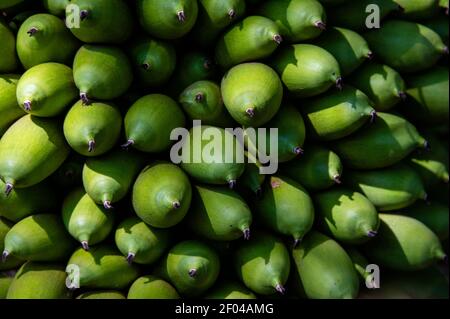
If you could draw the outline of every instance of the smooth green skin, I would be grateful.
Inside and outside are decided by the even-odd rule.
[[[110,100],[118,97],[124,94],[130,86],[133,80],[132,67],[125,53],[119,48],[113,46],[87,45],[81,47],[76,54],[73,63],[74,78],[77,86],[81,93],[86,93],[89,98],[104,100]]]
[[[4,247],[4,240],[6,235],[9,231],[13,225],[13,223],[7,220],[2,217],[0,217],[0,251],[3,251]],[[15,269],[22,265],[24,261],[21,260],[12,256],[9,258],[5,261],[6,262],[0,263],[0,271],[6,270]],[[1,291],[0,294],[0,299],[2,299],[1,295]],[[0,282],[1,280],[1,273],[0,275]]]
[[[6,9],[21,3],[22,2],[26,0],[2,0],[1,4],[0,5],[0,9]]]
[[[106,290],[102,291],[97,291],[87,292],[80,295],[75,299],[101,299],[105,300],[122,299],[127,299],[123,293],[118,291],[110,290]]]
[[[71,0],[42,0],[43,4],[47,11],[55,16],[64,17],[66,13],[66,8],[71,2]]]
[[[423,25],[405,21],[395,20],[385,21],[382,28],[371,31],[364,35],[371,48],[379,59],[399,72],[412,73],[422,71],[431,67],[440,59],[446,48],[438,34],[429,28]]]
[[[80,248],[73,253],[67,264],[78,266],[79,270],[80,288],[107,289],[122,290],[129,286],[139,275],[139,271],[137,266],[128,264],[126,260],[116,249],[106,245],[97,245],[86,251]],[[74,273],[69,273],[67,278],[73,279]]]
[[[448,68],[442,67],[437,67],[425,73],[423,73],[407,78],[408,88],[406,92],[410,98],[410,103],[408,103],[407,114],[417,121],[431,125],[445,124],[449,121],[449,75]]]
[[[162,256],[169,246],[170,240],[169,232],[167,230],[157,229],[146,224],[140,219],[136,217],[132,217],[123,221],[118,227],[115,233],[115,241],[118,248],[124,256],[128,256],[130,252],[135,255],[133,262],[140,264],[144,264],[148,265],[153,263]]]
[[[105,43],[109,44],[116,43],[121,43],[127,40],[132,33],[133,23],[133,17],[130,9],[125,0],[98,0],[94,1],[88,0],[71,0],[70,4],[78,6],[79,10],[88,10],[88,16],[84,19],[80,20],[80,27],[70,28],[71,33],[80,40],[86,43]],[[71,18],[66,14],[69,19]]]
[[[290,161],[299,155],[298,148],[303,147],[305,141],[306,135],[305,123],[301,114],[298,110],[291,105],[283,105],[278,112],[265,126],[268,128],[278,128],[278,139],[274,141],[276,143],[278,150],[277,155],[279,163]],[[253,154],[258,154],[259,140],[259,131],[256,131],[256,134],[249,134],[246,129],[246,145],[248,150],[252,150]],[[264,154],[273,154],[273,149],[270,130],[268,129],[265,133],[265,138],[266,142]]]
[[[413,218],[401,215],[387,214],[379,214],[380,221],[379,236],[368,243],[364,250],[364,252],[372,262],[383,267],[403,271],[414,271],[427,268],[434,263],[446,257],[438,237],[423,223]]]
[[[259,218],[268,228],[273,230],[278,233],[290,236],[296,241],[301,240],[308,231],[312,228],[315,216],[313,201],[305,189],[298,183],[286,177],[278,176],[272,176],[268,180],[261,199],[255,200],[254,204]]]
[[[17,42],[16,46],[19,59],[26,70],[36,65],[47,62],[51,62],[60,63],[68,65],[71,63],[76,51],[79,47],[79,42],[70,32],[63,21],[57,17],[50,14],[37,14],[28,18],[20,27],[17,36]],[[39,30],[31,37],[27,32],[33,27]]]
[[[21,110],[17,103],[16,94],[16,90],[20,75],[12,74],[7,74],[3,75],[0,75],[0,94],[2,98],[0,100],[0,138],[12,123],[22,116],[26,114],[23,110]]]
[[[129,109],[125,117],[125,131],[127,139],[133,141],[133,147],[143,152],[154,153],[161,152],[167,150],[173,142],[170,138],[171,133],[173,129],[185,126],[185,117],[181,109],[175,101],[168,96],[159,94],[151,94],[143,97],[136,101]]]
[[[423,24],[433,30],[440,35],[441,38],[448,47],[449,43],[449,21],[447,17],[448,16],[440,15],[430,20]],[[448,7],[448,1],[447,3],[447,9]]]
[[[78,153],[84,156],[89,156],[89,157],[102,155],[112,149],[116,144],[120,136],[122,124],[122,117],[120,112],[114,104],[95,102],[87,106],[80,100],[71,107],[64,120],[64,135],[69,145]],[[95,141],[95,148],[89,153],[89,141]]]
[[[2,299],[6,299],[7,293],[10,286],[13,280],[13,277],[10,277],[0,273],[0,300]]]
[[[245,169],[245,163],[239,163],[237,154],[244,153],[243,147],[237,139],[232,133],[221,128],[203,125],[200,127],[194,127],[189,132],[189,136],[183,141],[181,158],[182,160],[181,166],[185,172],[199,182],[203,183],[221,185],[235,181],[241,177]],[[193,154],[198,149],[200,153]],[[201,137],[201,142],[197,138],[197,133],[199,138]],[[230,143],[225,142],[229,139]]]
[[[210,240],[227,241],[235,240],[243,236],[244,230],[249,230],[252,222],[252,215],[250,209],[242,197],[232,190],[226,187],[218,186],[204,186],[195,186],[193,201],[188,218],[189,227],[196,233]]]
[[[205,299],[257,299],[254,293],[249,290],[244,286],[240,283],[235,281],[228,281],[214,287],[205,297]]]
[[[64,225],[70,235],[80,242],[85,242],[90,245],[95,245],[105,240],[111,232],[114,226],[115,216],[114,212],[112,212],[96,204],[85,192],[83,188],[78,188],[70,193],[64,200],[62,208],[62,216]]]
[[[276,36],[280,36],[280,32],[276,23],[269,19],[261,16],[249,16],[226,31],[219,39],[216,45],[215,52],[215,60],[224,70],[241,63],[258,60],[268,57],[276,50],[279,45],[275,39]]]
[[[302,98],[315,96],[325,92],[336,83],[341,74],[339,65],[336,59],[327,51],[317,46],[309,44],[297,44],[283,48],[278,55],[275,56],[272,62],[274,68],[280,76],[283,83],[292,94],[297,97]]]
[[[319,97],[313,99],[305,103],[301,108],[306,123],[307,131],[317,139],[325,141],[330,141],[337,140],[352,134],[361,128],[373,115],[375,111],[369,98],[361,91],[349,86],[345,86],[342,91],[332,91]]]
[[[147,37],[143,37],[136,41],[132,42],[129,50],[130,54],[130,57],[134,70],[143,86],[148,87],[156,87],[165,84],[173,74],[175,70],[177,59],[175,48],[171,43]],[[145,68],[147,64],[149,67]]]
[[[197,19],[198,11],[197,0],[168,0],[164,1],[152,0],[136,0],[138,18],[142,28],[151,35],[163,39],[177,39],[182,37],[188,33],[193,27]],[[185,21],[181,22],[177,15],[179,11],[183,11],[185,16]]]
[[[179,96],[179,102],[188,116],[193,120],[201,120],[203,125],[209,125],[221,127],[234,127],[234,121],[226,110],[222,99],[220,87],[215,82],[204,80],[195,82],[186,88]],[[198,101],[195,97],[199,94],[202,95],[202,100]]]
[[[77,89],[74,82],[72,69],[64,64],[56,63],[43,63],[30,68],[21,77],[17,85],[17,102],[23,109],[25,101],[31,101],[31,111],[24,110],[30,114],[41,117],[53,117],[62,113],[70,103],[77,99]]]
[[[359,289],[359,278],[352,261],[343,248],[335,241],[330,238],[315,231],[309,233],[298,247],[293,249],[292,256],[295,262],[296,270],[299,275],[307,297],[311,299],[352,299],[357,297]]]
[[[404,210],[405,214],[422,222],[434,232],[438,237],[442,241],[443,241],[449,238],[449,207],[445,205],[435,202],[429,203],[421,202],[414,205]]]
[[[324,190],[338,183],[343,171],[343,166],[338,156],[330,150],[324,147],[317,145],[312,145],[307,147],[305,154],[298,159],[290,162],[281,167],[281,171],[284,175],[288,176],[297,182],[302,184],[307,190],[314,191]]]
[[[274,70],[266,65],[261,63],[245,63],[234,67],[227,72],[224,76],[221,83],[221,90],[223,99],[226,107],[231,116],[240,124],[245,126],[254,127],[262,126],[271,120],[279,110],[281,105],[283,94],[283,88],[280,79]],[[249,116],[246,112],[249,108],[254,110],[254,117]]]
[[[268,234],[261,233],[254,236],[248,241],[240,245],[235,252],[234,260],[235,268],[240,279],[246,287],[258,294],[265,295],[272,295],[278,292],[276,290],[277,285],[284,286],[288,280],[290,269],[289,252],[281,240]]]
[[[401,6],[404,10],[401,15],[402,18],[404,18],[415,21],[432,18],[438,13],[439,9],[439,0],[394,0],[397,4]]]
[[[367,95],[373,104],[375,110],[383,112],[390,110],[401,101],[401,94],[405,92],[406,86],[404,81],[399,73],[390,67],[386,65],[371,62],[365,64],[356,70],[348,80],[348,83],[359,89]]]
[[[171,282],[176,289],[182,296],[191,297],[197,297],[213,286],[216,281],[220,271],[220,264],[219,257],[216,252],[204,243],[193,240],[188,241],[183,241],[174,246],[169,252],[167,256],[159,267],[158,272],[160,272],[161,277]],[[197,272],[193,278],[188,274],[194,268]]]
[[[322,227],[338,241],[351,244],[360,244],[369,241],[369,232],[376,232],[379,226],[379,222],[378,213],[374,205],[362,194],[348,189],[340,188],[335,188],[315,195],[314,198],[318,214],[317,218]]]
[[[390,211],[399,209],[410,206],[419,199],[425,200],[427,197],[424,186],[418,174],[411,168],[411,167],[402,164],[382,169],[370,171],[354,171],[346,170],[345,181],[353,189],[363,193],[379,211]]]
[[[274,21],[277,25],[283,37],[290,43],[296,43],[318,37],[323,31],[314,24],[320,22],[325,24],[327,19],[326,13],[322,5],[317,0],[270,0],[263,3],[257,11],[259,15],[266,17]]]
[[[162,228],[169,228],[179,223],[185,216],[190,206],[192,195],[192,190],[190,182],[186,174],[176,165],[166,162],[157,162],[146,167],[138,177],[133,187],[132,196],[132,204],[137,215],[145,222],[153,227]],[[179,209],[173,207],[176,201],[180,204]]]
[[[47,262],[65,260],[68,256],[73,248],[74,244],[70,236],[65,229],[60,216],[51,214],[40,214],[27,217],[15,224],[6,235],[4,241],[4,249],[11,255],[24,260],[33,261],[45,261]]]
[[[333,55],[339,64],[342,75],[346,76],[354,71],[368,59],[370,59],[372,53],[365,39],[360,35],[354,31],[347,29],[335,27],[331,28],[316,41],[315,44],[323,48]]]
[[[20,268],[11,284],[7,294],[6,299],[70,299],[71,293],[66,286],[66,274],[63,266],[55,264],[39,263],[29,261]]]
[[[68,156],[69,152],[69,148],[64,139],[61,128],[59,123],[53,119],[48,119],[38,118],[30,115],[26,115],[14,123],[6,132],[0,140],[0,175],[2,180],[6,183],[11,183],[14,187],[21,188],[29,187],[37,184],[55,172]]]
[[[128,292],[127,299],[180,299],[179,294],[173,286],[167,282],[154,276],[148,275],[139,278],[132,284]]]
[[[262,165],[251,153],[245,152],[246,158],[245,170],[240,179],[240,184],[243,188],[248,190],[255,195],[259,195],[257,194],[262,191],[262,186],[267,176],[260,173],[260,168]]]
[[[0,48],[0,55],[2,58],[0,61],[0,73],[12,72],[17,68],[18,64],[18,60],[16,54],[16,43],[15,36],[7,26],[7,25],[0,21],[0,39],[2,39],[2,45]]]
[[[114,203],[124,198],[131,188],[137,176],[143,167],[144,159],[138,154],[134,152],[128,152],[121,150],[110,153],[101,157],[93,158],[89,158],[84,165],[82,174],[83,184],[87,194],[98,204],[105,204],[105,202]]]
[[[341,140],[335,141],[333,146],[334,150],[349,168],[369,170],[386,167],[390,166],[400,161],[417,148],[424,148],[427,144],[424,138],[420,136],[415,127],[409,122],[398,116],[386,113],[378,113],[378,117],[374,123],[362,129],[356,134]]]
[[[368,260],[355,248],[351,247],[345,249],[345,250],[352,261],[355,269],[360,276],[361,280],[365,283],[367,278],[370,276],[370,273],[366,272],[366,268],[369,264]]]

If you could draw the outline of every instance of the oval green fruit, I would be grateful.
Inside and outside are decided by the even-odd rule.
[[[436,202],[428,203],[424,202],[420,202],[404,210],[405,215],[416,219],[422,222],[428,227],[438,236],[441,241],[448,239],[449,235],[449,207],[440,203]]]
[[[0,73],[12,72],[16,69],[18,65],[18,61],[16,53],[16,40],[14,35],[11,31],[6,24],[0,21],[0,39],[2,39],[2,45],[0,51],[0,55],[2,58],[0,61]]]
[[[2,97],[0,100],[0,138],[12,123],[22,116],[26,114],[23,110],[22,111],[17,103],[16,93],[17,87],[18,80],[19,82],[20,75],[10,74],[0,75],[0,93]]]
[[[0,273],[0,300],[5,299],[6,299],[7,293],[10,286],[13,280],[13,276],[8,275],[3,273]]]
[[[46,8],[48,12],[56,16],[63,17],[65,16],[67,7],[71,2],[71,0],[42,0],[43,4],[45,8]]]
[[[225,281],[219,285],[217,285],[210,291],[209,291],[205,297],[205,299],[256,299],[255,294],[249,290],[244,286],[242,284],[235,281]]]
[[[78,296],[76,299],[101,299],[105,300],[122,299],[127,299],[123,293],[118,291],[110,290],[102,290],[98,291],[86,292]]]
[[[0,217],[0,251],[4,251],[4,241],[5,237],[10,230],[13,226],[13,223],[7,220],[2,217]],[[0,263],[0,271],[13,269],[17,268],[25,262],[21,260],[12,256],[11,257],[7,259],[7,260]],[[0,299],[2,299],[1,297],[0,295]],[[1,277],[1,273],[0,276]],[[1,278],[0,279],[1,282]]]
[[[180,299],[179,294],[173,286],[167,282],[154,276],[148,275],[139,278],[132,284],[128,292],[127,299]]]

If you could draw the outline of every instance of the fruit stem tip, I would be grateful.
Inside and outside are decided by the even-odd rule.
[[[81,245],[82,247],[85,251],[89,251],[90,248],[88,242],[86,241],[81,241]]]
[[[109,210],[113,208],[112,204],[111,206],[111,201],[105,200],[104,202],[103,200],[103,205],[105,209]]]
[[[286,290],[283,285],[279,284],[278,284],[275,286],[275,290],[282,295],[284,295],[286,291]]]
[[[248,240],[250,239],[250,235],[251,233],[249,228],[247,228],[243,230],[243,232],[244,240]]]
[[[295,147],[294,150],[294,154],[298,155],[302,155],[304,154],[304,150],[300,147]]]
[[[186,16],[184,11],[182,10],[178,12],[177,11],[177,15],[179,22],[180,22],[184,23],[186,20]]]
[[[25,100],[23,104],[24,106],[24,110],[28,112],[31,111],[31,106],[32,104],[30,100],[26,100],[26,102]]]
[[[6,196],[9,196],[14,187],[14,185],[10,183],[6,183],[5,187],[5,191],[4,192]]]
[[[237,181],[235,180],[230,180],[228,183],[230,189],[234,189],[236,187]]]
[[[190,269],[188,273],[190,277],[194,278],[197,274],[197,269]]]
[[[27,34],[31,37],[38,32],[38,29],[35,27],[31,27],[27,32]]]
[[[134,260],[136,255],[134,254],[136,253],[129,252],[126,258],[127,261],[130,266],[132,264]]]
[[[342,184],[341,176],[338,174],[337,174],[333,176],[333,181],[338,185]]]
[[[336,85],[337,89],[341,91],[342,89],[343,91],[343,79],[342,77],[338,77],[336,80]]]
[[[134,145],[135,141],[134,143],[134,140],[129,139],[125,144],[121,145],[121,148],[127,150],[128,150],[130,146]]]
[[[91,153],[95,150],[96,143],[95,140],[89,140],[88,145],[88,152]]]
[[[81,10],[80,13],[80,18],[82,21],[86,19],[89,15],[89,11],[87,10]]]
[[[273,37],[273,39],[279,46],[283,41],[283,39],[281,35],[277,34],[276,33]]]
[[[327,30],[326,29],[326,24],[322,21],[316,21],[314,24],[314,26],[323,31]]]
[[[80,98],[82,102],[82,106],[83,105],[85,106],[90,104],[90,101],[87,95],[87,93],[83,92],[80,93]]]
[[[373,230],[367,232],[367,236],[370,238],[372,238],[376,237],[378,233],[375,231],[371,231]]]
[[[4,250],[2,254],[1,260],[3,264],[4,263],[5,263],[10,253],[6,250]]]

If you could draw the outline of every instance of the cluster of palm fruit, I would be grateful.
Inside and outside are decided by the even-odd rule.
[[[448,122],[449,118],[448,27],[448,0],[119,0],[0,0],[0,248],[2,252],[0,298],[270,298],[283,295],[287,298],[449,297],[445,263],[449,228],[448,189]],[[213,162],[175,164],[170,161],[171,131],[182,126],[190,130],[193,120],[202,120],[202,129],[214,127],[225,136],[225,128],[278,128],[279,171],[272,176],[260,175],[260,163],[223,162],[223,156],[233,151],[225,147]],[[382,288],[369,291],[364,282],[377,279],[365,270],[368,263],[380,266]],[[367,7],[374,3],[380,10],[381,28],[367,29]],[[258,136],[246,139],[245,150],[258,147]],[[79,280],[79,289],[69,289],[67,283]],[[80,25],[68,29],[70,20]]]

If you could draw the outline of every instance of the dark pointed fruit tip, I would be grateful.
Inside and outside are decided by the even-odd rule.
[[[148,62],[144,62],[146,63],[141,64],[141,67],[145,70],[149,70],[151,66],[150,65]]]
[[[252,118],[255,116],[255,112],[254,108],[247,108],[249,109],[245,109],[247,110],[245,111],[248,116]]]
[[[295,147],[293,151],[294,153],[294,154],[298,155],[302,155],[304,154],[304,150],[300,147]]]
[[[177,11],[177,16],[179,21],[183,23],[184,22],[186,21],[186,16],[184,11],[182,10],[178,12]]]
[[[195,96],[195,101],[198,102],[202,102],[204,99],[204,94],[202,92],[198,92]]]
[[[273,37],[273,39],[279,46],[283,41],[283,39],[281,35],[277,34],[276,33]]]
[[[129,139],[126,143],[121,145],[121,148],[127,150],[131,147],[130,146],[134,145],[135,141],[134,143],[134,140]]]
[[[431,151],[431,145],[429,141],[425,141],[423,145],[424,149],[428,151]]]
[[[334,176],[333,177],[333,181],[337,184],[339,185],[342,184],[341,176],[338,174]]]
[[[429,197],[428,193],[424,193],[423,197],[422,198],[425,202],[429,203]]]
[[[82,247],[85,251],[89,251],[90,248],[88,242],[86,241],[81,241],[81,245]]]
[[[27,33],[30,37],[37,33],[38,31],[39,30],[35,27],[31,27],[27,32]]]
[[[443,50],[443,54],[448,55],[449,55],[449,47],[445,46]]]
[[[174,201],[172,204],[172,205],[174,209],[178,209],[181,208],[181,205],[179,201]]]
[[[105,209],[109,210],[113,208],[113,206],[112,206],[110,201],[105,200],[104,202],[103,200],[103,205]]]
[[[407,95],[404,91],[400,91],[399,93],[398,91],[398,95],[401,100],[404,101],[407,99]]]
[[[378,233],[377,231],[368,231],[367,234],[368,237],[371,238],[376,237]]]
[[[228,15],[230,19],[234,19],[236,16],[236,11],[234,9],[230,9],[228,13]]]
[[[88,152],[90,153],[94,151],[95,149],[96,144],[95,140],[90,140],[88,143]]]
[[[318,21],[314,23],[315,27],[316,27],[321,30],[324,31],[326,30],[326,24],[322,21]]]
[[[338,77],[336,80],[336,88],[339,90],[343,90],[343,79],[342,77]]]
[[[27,100],[23,102],[24,110],[28,112],[31,111],[32,102],[29,100]]]
[[[378,116],[377,112],[375,111],[377,110],[372,110],[370,113],[370,123],[374,123]]]
[[[250,238],[250,233],[251,235],[250,230],[251,229],[247,228],[243,230],[243,234],[244,240],[249,240]]]
[[[4,263],[5,263],[9,255],[9,252],[6,250],[4,250],[2,254],[1,260],[3,264]]]
[[[275,286],[275,290],[282,295],[284,295],[286,291],[286,290],[283,285],[279,284],[278,284]]]
[[[14,185],[10,183],[6,183],[5,186],[5,188],[4,192],[6,196],[9,196],[12,191],[14,187]]]
[[[197,269],[190,269],[188,273],[190,277],[194,278],[197,274]]]
[[[298,245],[301,243],[301,239],[300,238],[296,238],[294,241],[293,247],[295,248],[299,246]]]
[[[80,93],[80,98],[82,102],[82,105],[89,105],[90,103],[90,101],[87,95],[87,93],[83,92]]]
[[[130,252],[129,252],[126,258],[127,261],[130,266],[132,264],[134,260],[136,255],[134,253]]]
[[[366,56],[368,58],[366,59],[372,60],[374,57],[374,53],[371,51],[369,51]]]
[[[82,21],[86,19],[89,15],[89,11],[87,10],[81,10],[80,13],[80,17]]]
[[[237,181],[235,180],[230,180],[229,182],[228,180],[228,185],[230,189],[234,189],[236,187],[237,183]]]
[[[211,60],[209,59],[205,59],[204,64],[203,62],[203,67],[207,70],[211,69],[213,66],[213,64]]]

